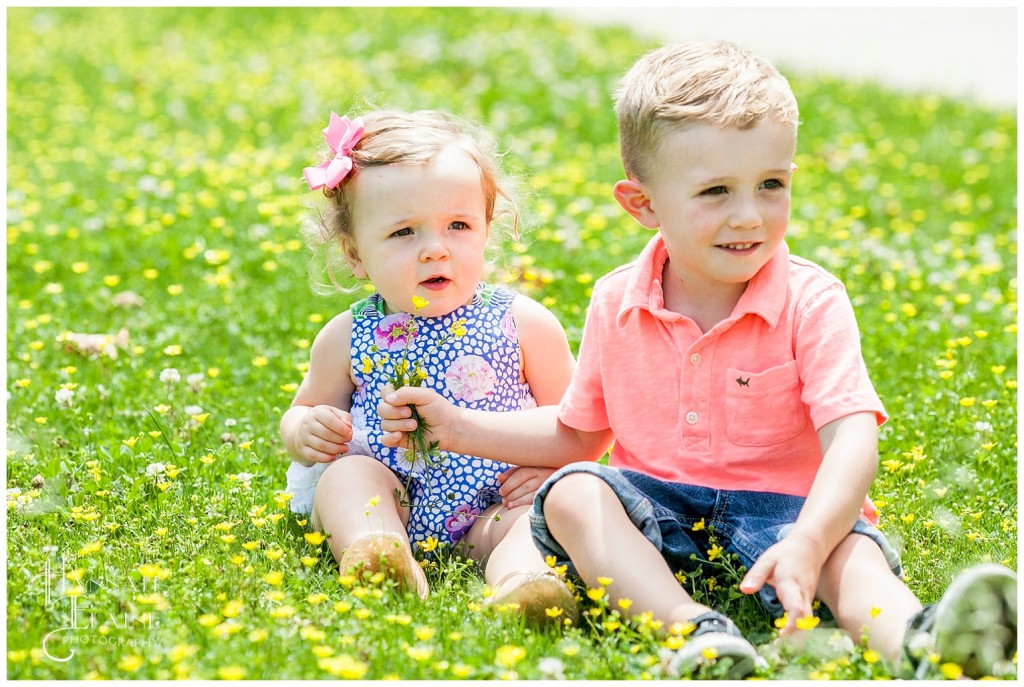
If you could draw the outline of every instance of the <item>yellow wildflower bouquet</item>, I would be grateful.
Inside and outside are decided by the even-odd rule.
[[[433,343],[421,358],[413,359],[411,355],[412,346],[419,332],[419,321],[416,316],[405,312],[398,312],[383,318],[375,331],[375,350],[383,354],[374,362],[380,368],[390,365],[389,384],[396,389],[406,386],[420,387],[429,376],[422,361],[430,358],[440,347],[452,339],[462,338],[467,332],[464,318],[456,320],[445,334]],[[416,430],[410,433],[412,447],[406,450],[405,456],[411,466],[422,463],[426,472],[442,467],[447,456],[438,447],[438,442],[426,440],[431,427],[419,416],[416,408],[412,407],[412,416],[418,423]],[[418,312],[429,305],[429,300],[414,295],[412,301],[414,312]],[[408,507],[416,505],[409,502],[405,494],[396,494],[401,504]],[[409,471],[405,486],[406,495],[409,491],[413,470]]]

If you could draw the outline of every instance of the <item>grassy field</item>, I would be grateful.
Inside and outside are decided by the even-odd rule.
[[[528,235],[505,250],[500,275],[559,315],[576,347],[593,280],[634,256],[649,237],[615,205],[609,189],[621,175],[609,93],[636,56],[655,46],[620,30],[580,28],[534,12],[421,9],[8,9],[7,370],[7,676],[14,679],[541,678],[599,679],[659,677],[659,652],[679,643],[642,620],[627,621],[594,590],[579,590],[586,613],[578,627],[540,632],[482,609],[483,583],[472,567],[444,552],[429,570],[434,594],[425,602],[398,596],[389,588],[339,576],[324,542],[288,511],[278,422],[304,372],[309,344],[322,324],[357,295],[314,296],[298,227],[314,196],[302,185],[301,168],[313,162],[327,114],[377,105],[445,109],[490,126],[508,152],[505,161],[527,187]],[[802,106],[790,249],[823,265],[846,282],[859,317],[866,360],[892,420],[881,430],[881,473],[872,491],[888,535],[902,550],[908,583],[924,601],[933,601],[962,567],[989,559],[1016,568],[1018,530],[1016,468],[1016,115],[934,97],[893,93],[867,84],[805,78],[787,71]],[[735,572],[725,560],[716,576],[693,579],[696,594],[729,611],[770,660],[769,678],[863,679],[890,675],[876,654],[834,642],[801,653],[774,647],[774,632],[750,599],[737,597]],[[935,677],[956,677],[956,667],[939,665]],[[95,352],[79,334],[101,335]]]

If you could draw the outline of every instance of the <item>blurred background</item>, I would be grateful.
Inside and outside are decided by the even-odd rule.
[[[717,7],[660,7],[656,8],[576,7],[557,9],[555,13],[586,24],[621,24],[660,40],[726,39],[758,52],[778,64],[806,75],[818,74],[870,80],[894,87],[969,98],[994,107],[1016,105],[1017,68],[1017,8],[1012,5],[1004,7]]]

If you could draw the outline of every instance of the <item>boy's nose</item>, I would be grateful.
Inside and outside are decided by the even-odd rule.
[[[755,202],[744,200],[738,200],[735,205],[729,217],[729,222],[731,227],[741,229],[752,229],[760,226],[762,220],[762,216]]]

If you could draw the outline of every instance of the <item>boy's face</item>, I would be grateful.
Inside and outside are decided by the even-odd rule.
[[[796,141],[791,127],[766,119],[751,129],[698,124],[666,133],[655,157],[650,178],[645,181],[619,182],[636,184],[647,204],[638,212],[626,207],[644,226],[661,230],[669,255],[669,270],[691,289],[713,288],[726,284],[745,284],[767,263],[784,238],[790,212],[790,185]],[[616,196],[626,206],[617,186]]]

